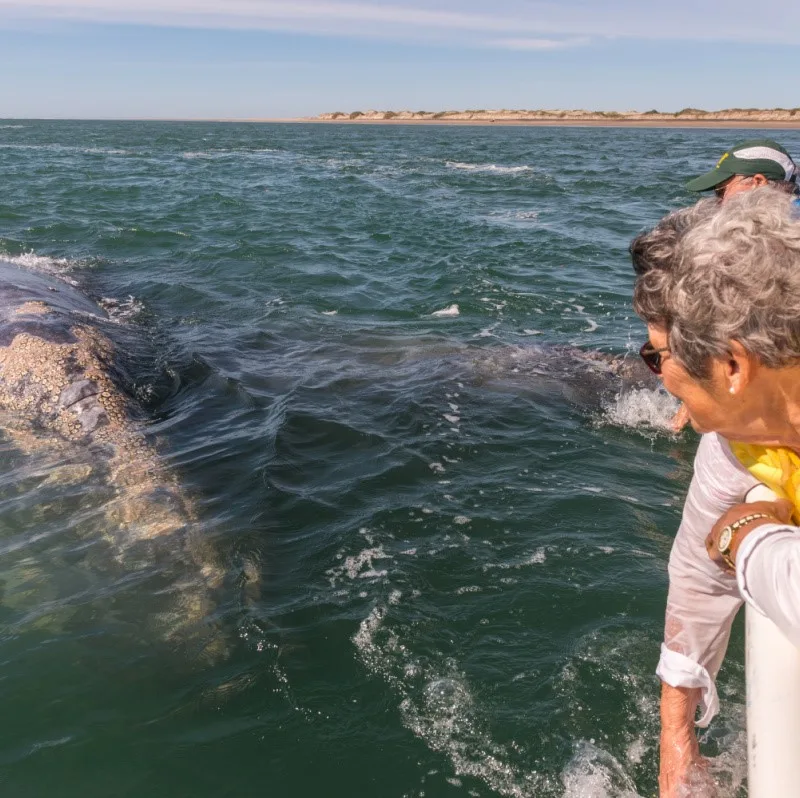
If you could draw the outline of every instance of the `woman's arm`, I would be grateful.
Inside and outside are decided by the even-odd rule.
[[[676,798],[680,795],[681,787],[687,783],[693,768],[700,762],[699,748],[694,729],[694,718],[700,699],[700,689],[673,687],[663,682],[661,698],[661,729],[659,786],[661,798]]]
[[[696,709],[700,703],[704,707],[698,724],[706,727],[718,709],[715,679],[726,650],[732,621],[742,602],[734,575],[723,571],[707,557],[705,538],[721,515],[732,506],[739,503],[757,481],[735,462],[726,443],[715,435],[707,435],[702,439],[695,462],[695,472],[686,501],[681,524],[672,549],[669,566],[670,581],[665,623],[664,642],[657,672],[662,681],[661,785],[663,798],[672,798],[680,786],[699,776],[702,766],[694,730]]]
[[[741,595],[757,610],[775,623],[785,636],[800,647],[800,529],[792,524],[793,504],[783,499],[736,505],[720,518],[707,537],[706,544],[710,559],[722,569],[735,573]],[[728,550],[724,554],[720,549],[720,538],[725,529],[729,534]]]

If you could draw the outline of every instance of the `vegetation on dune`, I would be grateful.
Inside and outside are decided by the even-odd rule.
[[[496,109],[492,110],[471,108],[464,110],[429,111],[423,110],[380,111],[376,110],[325,113],[317,117],[322,120],[362,120],[366,121],[415,120],[459,120],[480,121],[571,120],[577,122],[585,122],[609,120],[618,121],[656,120],[725,121],[741,120],[778,122],[782,120],[796,122],[800,117],[800,107],[764,109],[748,108],[733,108],[710,111],[693,107],[686,107],[674,112],[660,111],[654,108],[643,112],[633,111],[608,111],[576,109]]]

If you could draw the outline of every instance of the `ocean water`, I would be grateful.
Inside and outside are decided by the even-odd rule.
[[[657,790],[658,684],[655,673],[667,583],[666,562],[690,476],[696,436],[668,433],[673,402],[655,388],[630,388],[607,374],[600,356],[637,351],[645,331],[630,309],[632,274],[626,250],[630,237],[668,211],[691,201],[682,180],[707,168],[725,147],[753,131],[705,130],[215,124],[8,121],[0,124],[0,258],[74,284],[108,309],[120,358],[122,387],[137,402],[144,430],[195,506],[193,531],[223,562],[225,578],[198,625],[221,641],[213,654],[168,629],[181,628],[172,600],[193,577],[179,558],[179,541],[164,540],[151,561],[131,567],[114,559],[87,517],[98,501],[91,485],[48,480],[48,469],[6,435],[0,442],[0,786],[8,796],[223,796],[431,798],[436,796],[651,797]],[[742,629],[737,625],[720,681],[723,710],[702,742],[725,796],[744,796],[744,695]],[[800,151],[800,133],[779,133],[789,150]]]

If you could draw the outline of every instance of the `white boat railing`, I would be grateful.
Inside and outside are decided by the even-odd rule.
[[[746,610],[746,666],[748,761],[748,798],[800,798],[800,650],[787,639],[774,623],[748,604]]]

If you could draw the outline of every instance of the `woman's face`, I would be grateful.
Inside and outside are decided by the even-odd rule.
[[[661,353],[662,361],[662,369],[661,378],[667,391],[684,403],[689,415],[691,424],[698,433],[718,432],[727,437],[731,436],[735,439],[742,408],[734,395],[730,394],[722,362],[713,361],[709,379],[701,382],[691,376],[669,351]],[[648,332],[651,345],[657,349],[668,348],[669,344],[666,329],[649,324]]]

